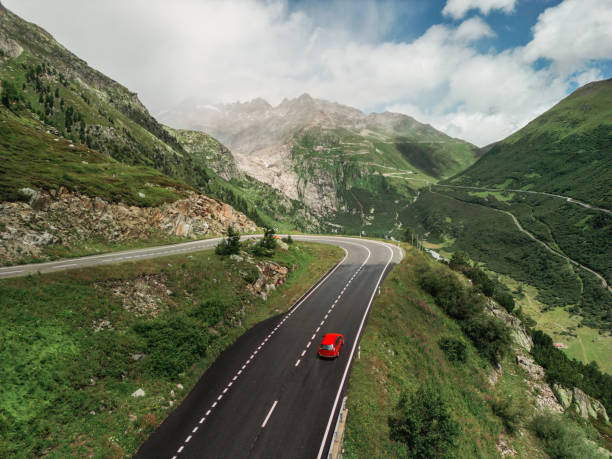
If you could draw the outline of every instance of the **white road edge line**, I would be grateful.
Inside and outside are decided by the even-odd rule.
[[[278,402],[278,400],[276,400],[272,406],[265,419],[261,426],[264,429],[270,417],[276,406]]]
[[[298,359],[295,364],[294,366],[297,367],[300,363],[301,359]]]
[[[329,433],[330,429],[338,403],[342,390],[344,384],[356,349],[356,347],[372,303],[374,299],[380,283],[386,271],[394,256],[394,251],[387,244],[383,244],[390,250],[391,255],[383,270],[382,271],[373,291],[367,307],[364,313],[349,357],[345,369],[334,403],[327,425],[325,432],[317,457],[317,459],[321,459]]]

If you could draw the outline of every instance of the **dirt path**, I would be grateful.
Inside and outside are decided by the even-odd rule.
[[[531,194],[535,194],[547,196],[565,200],[567,202],[575,204],[591,210],[595,210],[612,215],[612,211],[604,208],[596,207],[570,197],[549,193],[545,192],[541,192],[526,190],[509,189],[491,188],[487,188],[467,186],[451,185],[433,184],[432,186],[446,187],[450,188],[471,189],[476,190],[496,192],[510,192]]]

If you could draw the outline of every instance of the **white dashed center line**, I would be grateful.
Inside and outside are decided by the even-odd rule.
[[[265,427],[270,417],[276,406],[278,402],[278,400],[276,400],[272,406],[265,419],[261,426],[263,428]]]

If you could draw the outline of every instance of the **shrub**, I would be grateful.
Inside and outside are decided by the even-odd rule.
[[[218,300],[217,299],[202,301],[200,304],[190,311],[189,316],[196,318],[205,323],[211,326],[219,322],[223,317],[227,308],[225,304]]]
[[[245,281],[250,284],[254,283],[259,279],[260,275],[259,269],[255,266],[251,266],[248,270],[244,276]]]
[[[291,235],[286,236],[288,237],[282,238],[282,241],[288,244],[293,244],[294,242],[293,237],[292,239]]]
[[[504,399],[492,400],[491,407],[494,414],[501,419],[507,432],[512,435],[517,431],[523,416],[521,409],[517,404],[514,404],[512,398],[508,398]]]
[[[155,376],[174,378],[204,355],[209,342],[209,337],[198,321],[190,317],[176,316],[166,320],[154,320],[140,323],[135,326],[135,331],[145,338],[147,344],[146,353],[148,357],[149,372]]]
[[[2,92],[0,93],[0,97],[1,103],[10,109],[14,103],[17,103],[23,99],[23,98],[13,81],[9,80],[2,80]]]
[[[454,252],[450,260],[449,265],[452,269],[459,270],[465,267],[471,267],[471,261],[467,253],[461,250],[457,250],[459,251]]]
[[[511,345],[511,338],[509,328],[498,320],[482,313],[477,316],[465,321],[461,324],[465,333],[471,340],[481,355],[493,363],[499,363]]]
[[[599,457],[604,458],[608,456],[598,453],[594,444],[588,444],[584,432],[573,422],[568,418],[561,415],[556,415],[548,413],[535,416],[529,426],[535,435],[543,442],[544,450],[552,459],[569,459],[594,458]]]
[[[270,250],[274,250],[277,246],[277,241],[275,238],[275,230],[272,228],[264,228],[264,237],[261,239],[260,244],[263,248]]]
[[[220,242],[216,247],[215,252],[220,255],[228,255],[235,254],[239,253],[241,246],[240,237],[240,233],[235,230],[232,225],[229,225],[227,231],[227,237]]]
[[[463,341],[453,338],[441,338],[438,342],[441,349],[444,353],[447,359],[452,362],[465,362],[467,354],[466,351],[466,345]]]
[[[465,287],[455,274],[429,268],[420,274],[420,284],[423,289],[435,297],[435,302],[449,315],[454,318],[462,320],[476,315],[482,311],[484,307],[484,299],[474,291]]]
[[[444,457],[455,444],[455,439],[459,432],[459,425],[451,418],[449,410],[438,388],[429,384],[420,387],[416,392],[409,396],[404,391],[396,408],[397,414],[388,418],[391,439],[405,444],[410,457]]]
[[[503,307],[511,314],[515,307],[515,302],[513,297],[510,292],[501,292],[497,291],[492,298]]]

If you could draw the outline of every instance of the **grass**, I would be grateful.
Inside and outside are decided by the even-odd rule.
[[[581,317],[571,313],[563,308],[549,308],[537,300],[537,289],[532,286],[519,283],[507,276],[500,276],[500,280],[506,284],[510,289],[516,291],[521,284],[523,295],[514,295],[516,302],[528,316],[537,322],[536,328],[545,332],[551,336],[555,342],[561,342],[569,347],[563,350],[568,356],[584,363],[595,361],[604,372],[612,375],[612,335],[608,333],[600,333],[597,329],[586,326],[581,326]]]
[[[344,446],[346,458],[375,457],[406,457],[403,445],[390,441],[388,419],[393,413],[402,391],[413,393],[422,383],[430,382],[441,391],[455,421],[459,422],[461,429],[454,451],[456,457],[499,457],[496,443],[502,432],[507,439],[505,423],[510,422],[495,415],[493,410],[497,400],[511,400],[512,410],[529,411],[530,404],[522,374],[513,358],[507,356],[502,363],[504,371],[495,386],[491,386],[487,379],[492,370],[489,364],[482,359],[456,323],[439,310],[432,299],[418,287],[417,269],[433,262],[428,257],[407,246],[406,258],[389,274],[382,287],[382,293],[374,303],[361,344],[361,359],[355,362],[349,383],[347,428]],[[458,339],[466,344],[466,363],[449,362],[438,344],[441,338]],[[543,457],[531,435],[526,431],[509,441],[521,457]]]
[[[341,249],[324,245],[294,243],[288,251],[276,250],[273,260],[291,268],[287,282],[271,293],[266,301],[252,295],[245,289],[251,264],[217,256],[211,251],[46,275],[39,275],[0,281],[0,372],[3,376],[0,397],[0,457],[67,456],[129,457],[181,400],[224,348],[255,323],[285,310],[342,256]],[[112,293],[117,287],[135,285],[138,281],[153,291],[156,285],[161,285],[155,294],[158,316],[137,317],[123,300]],[[164,376],[155,373],[155,362],[163,364],[173,353],[158,355],[160,347],[152,347],[142,332],[148,328],[160,333],[184,333],[184,340],[165,342],[175,350],[181,351],[184,361],[174,362],[177,372]],[[219,319],[201,324],[195,311],[209,304],[208,299],[224,306]],[[195,333],[205,353],[192,354],[184,345]],[[199,324],[185,329],[168,329],[168,324]],[[140,387],[144,389],[146,397],[134,398],[129,395]],[[133,361],[132,354],[148,354],[142,360]],[[185,389],[176,388],[179,382]]]
[[[111,202],[122,202],[129,205],[146,206],[154,206],[175,201],[183,197],[190,188],[182,183],[170,178],[151,168],[143,166],[127,166],[103,154],[39,130],[29,124],[28,120],[17,116],[4,108],[0,108],[0,154],[3,166],[0,172],[0,201],[13,201],[25,198],[19,192],[20,188],[28,187],[36,190],[65,188],[93,197],[99,197]]]
[[[609,153],[609,146],[612,140],[612,104],[612,79],[589,84],[578,90],[520,130],[496,145],[476,163],[452,179],[453,184],[484,186],[503,184],[512,189],[528,189],[570,196],[579,200],[609,209],[612,204],[612,158]]]

